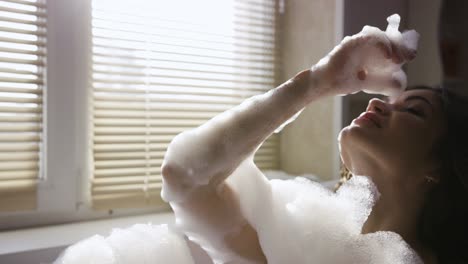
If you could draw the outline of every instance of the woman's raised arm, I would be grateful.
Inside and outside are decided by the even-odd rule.
[[[278,87],[266,93],[249,98],[241,104],[215,117],[199,127],[180,134],[173,139],[167,151],[162,169],[165,182],[163,194],[164,198],[170,201],[178,201],[188,194],[191,188],[206,185],[210,183],[216,185],[224,181],[248,155],[252,154],[263,141],[277,128],[312,101],[324,95],[314,84],[314,75],[311,70],[306,70]]]
[[[193,130],[178,135],[171,143],[167,152],[162,170],[164,179],[163,196],[165,200],[170,202],[178,218],[186,220],[182,228],[194,233],[203,232],[197,236],[206,238],[211,241],[200,242],[211,255],[218,255],[214,252],[222,252],[226,255],[216,257],[225,260],[230,260],[236,263],[266,263],[265,259],[259,245],[256,233],[252,227],[244,218],[241,213],[236,195],[224,181],[239,165],[245,159],[254,152],[263,141],[278,127],[294,115],[312,101],[325,95],[316,85],[315,75],[310,70],[306,70],[280,86],[264,94],[250,98],[240,105],[210,120],[205,124]]]

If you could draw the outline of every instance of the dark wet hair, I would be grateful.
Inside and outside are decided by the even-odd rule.
[[[448,87],[433,88],[424,86],[418,86],[408,89],[430,89],[441,97],[446,126],[446,132],[434,147],[435,153],[441,164],[439,175],[440,179],[428,194],[422,212],[419,234],[423,244],[434,251],[438,258],[439,263],[468,263],[468,139],[468,99],[455,93]]]
[[[435,253],[439,263],[443,264],[447,263],[454,264],[468,263],[468,98],[454,92],[448,87],[413,86],[406,90],[424,89],[433,91],[440,96],[446,124],[446,131],[442,138],[435,143],[434,151],[441,163],[439,175],[440,179],[427,195],[420,219],[419,234],[421,242]],[[336,189],[353,176],[344,166],[341,173],[341,179]]]

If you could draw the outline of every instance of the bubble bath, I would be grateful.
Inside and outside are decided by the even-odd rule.
[[[273,180],[269,181],[268,187],[261,187],[255,182],[251,161],[246,161],[239,169],[239,173],[234,175],[237,179],[229,179],[236,188],[243,188],[241,199],[244,214],[255,227],[259,235],[259,239],[269,263],[370,263],[380,264],[387,263],[422,263],[418,256],[402,239],[398,234],[391,232],[381,232],[362,235],[361,229],[379,195],[378,191],[370,179],[363,176],[355,176],[340,188],[336,193],[315,182],[299,177],[292,180]],[[261,172],[257,171],[257,177],[262,177]],[[245,190],[245,186],[249,186],[250,190]]]
[[[242,204],[244,213],[257,230],[262,248],[270,264],[294,263],[341,264],[355,263],[378,264],[414,264],[423,263],[416,254],[398,234],[391,232],[380,232],[361,235],[361,228],[379,194],[372,182],[365,176],[355,176],[335,193],[317,183],[301,177],[290,180],[270,180],[267,185],[258,184],[260,177],[264,177],[260,172],[253,170],[251,160],[246,160],[229,179],[231,185],[235,188],[243,188]],[[115,229],[109,237],[94,236],[69,247],[55,263],[60,264],[72,264],[93,263],[106,264],[143,263],[208,264],[198,262],[192,256],[185,240],[180,232],[166,225],[153,226],[148,224],[139,224],[127,229]],[[204,242],[199,239],[195,239],[199,244]],[[222,254],[213,254],[222,258]],[[218,260],[213,263],[222,263]]]
[[[235,255],[224,249],[223,239],[230,234],[238,232],[235,228],[217,232],[210,230],[205,222],[193,217],[193,212],[187,212],[180,204],[199,186],[207,185],[211,180],[210,175],[217,175],[226,167],[233,167],[225,183],[233,192],[238,200],[239,209],[245,220],[256,230],[262,251],[270,264],[298,263],[336,264],[353,263],[378,264],[417,264],[422,262],[416,253],[396,232],[379,232],[362,234],[361,229],[379,196],[379,192],[369,178],[364,176],[355,176],[341,187],[336,193],[317,183],[301,177],[289,180],[268,180],[253,162],[253,153],[242,154],[240,148],[232,141],[226,140],[220,151],[214,151],[210,140],[227,131],[219,131],[218,125],[223,122],[237,122],[236,115],[241,115],[260,98],[271,96],[272,91],[263,95],[246,100],[243,104],[220,115],[198,128],[184,133],[175,138],[168,149],[165,159],[175,161],[175,168],[185,172],[182,184],[174,185],[163,182],[162,197],[172,205],[176,218],[176,224],[167,226],[137,225],[130,228],[114,230],[109,237],[96,236],[89,238],[70,247],[56,260],[55,264],[96,263],[150,263],[203,264],[192,256],[185,237],[202,246],[215,263],[254,263]],[[417,32],[411,31],[402,34],[398,31],[399,15],[388,17],[389,24],[385,33],[390,39],[415,50],[417,41]],[[375,71],[390,72],[399,72],[402,63],[390,66],[376,67]],[[238,163],[222,153],[233,153],[242,159]],[[294,120],[297,114],[274,126],[279,127]],[[371,34],[374,28],[364,27],[362,34]],[[381,62],[375,61],[375,65],[389,65]],[[317,64],[326,63],[326,57]],[[302,107],[294,111],[299,113]]]

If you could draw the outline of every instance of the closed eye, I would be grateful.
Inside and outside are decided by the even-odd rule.
[[[431,112],[433,113],[433,106],[431,102],[426,98],[421,96],[414,95],[408,97],[403,101],[406,103],[410,103],[408,102],[416,100],[420,102],[424,102],[427,106],[429,106]],[[418,108],[422,108],[420,107],[415,108],[413,107],[409,107],[407,108],[411,108],[411,110],[407,112],[410,112],[416,114],[416,112],[419,112],[419,115],[423,117],[427,114],[422,110]],[[413,104],[408,104],[411,105]]]
[[[425,117],[425,115],[424,111],[420,110],[416,108],[408,107],[409,108],[404,109],[408,112],[412,114],[416,115],[420,117]]]

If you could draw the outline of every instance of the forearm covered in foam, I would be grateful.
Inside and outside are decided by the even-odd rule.
[[[213,118],[198,128],[179,134],[171,143],[166,154],[163,166],[164,185],[163,190],[163,198],[168,201],[183,199],[186,194],[199,186],[210,184],[217,185],[230,175],[245,158],[254,152],[263,141],[285,122],[301,110],[309,103],[325,94],[318,88],[315,73],[309,71],[304,71],[282,85],[263,94],[248,99],[241,104]]]

